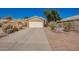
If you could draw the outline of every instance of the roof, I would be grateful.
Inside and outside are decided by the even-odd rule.
[[[42,22],[46,19],[45,18],[36,16],[32,16],[34,17],[31,17],[29,21],[32,22]]]
[[[75,15],[77,16],[73,16],[60,20],[63,21],[71,21],[72,20],[73,21],[79,19],[79,15]]]
[[[31,17],[29,18],[30,20],[34,18],[38,18],[44,20],[45,20],[47,19],[42,17],[36,16]]]

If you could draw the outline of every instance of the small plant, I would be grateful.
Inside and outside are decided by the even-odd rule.
[[[52,30],[55,30],[55,25],[52,24],[51,27]]]
[[[5,32],[6,33],[8,28],[7,24],[3,24],[2,27],[3,32]]]
[[[14,32],[13,29],[7,29],[7,33],[10,34],[8,33],[13,33]]]
[[[55,31],[56,26],[56,22],[50,22],[49,26],[50,26],[53,31]]]
[[[64,22],[64,26],[67,27],[71,26],[71,23],[69,22]]]
[[[64,22],[64,30],[65,32],[69,32],[72,26],[72,23],[68,22]]]

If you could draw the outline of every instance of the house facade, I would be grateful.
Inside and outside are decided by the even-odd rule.
[[[28,20],[28,24],[27,22],[29,28],[43,28],[45,23],[44,22],[45,19],[41,17],[35,16],[33,17],[32,17]]]

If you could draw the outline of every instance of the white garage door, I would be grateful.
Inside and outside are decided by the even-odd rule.
[[[32,28],[42,28],[43,26],[43,22],[29,22],[29,27]]]

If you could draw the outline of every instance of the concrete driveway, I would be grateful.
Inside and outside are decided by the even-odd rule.
[[[43,29],[39,28],[40,29],[28,29],[22,30],[18,32],[13,33],[5,37],[1,38],[0,39],[0,50],[4,50],[13,51],[47,51],[51,50],[49,44],[45,33]]]

